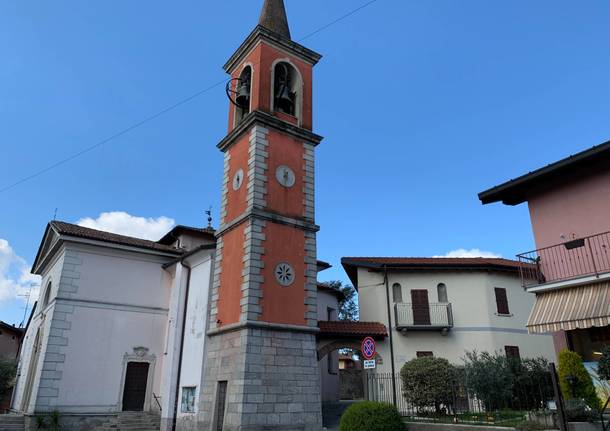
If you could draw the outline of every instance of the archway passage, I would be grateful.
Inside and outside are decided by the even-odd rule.
[[[365,373],[360,360],[354,360],[354,356],[362,356],[360,352],[362,341],[367,337],[372,337],[381,342],[387,335],[387,329],[382,323],[372,322],[319,321],[318,326],[320,330],[317,336],[317,351],[321,380],[321,395],[324,426],[331,428],[337,425],[344,410],[356,400],[362,400],[365,396]]]

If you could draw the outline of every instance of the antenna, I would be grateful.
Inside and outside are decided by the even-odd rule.
[[[53,220],[55,221],[57,217],[57,214],[58,208],[55,208],[54,213]]]
[[[212,228],[212,206],[210,206],[208,210],[205,211],[205,213],[207,216],[208,228]]]
[[[30,301],[32,287],[39,287],[40,285],[41,284],[34,283],[30,283],[29,289],[27,293],[25,294],[19,295],[17,296],[26,298],[26,304],[24,308],[24,315],[22,320],[18,327],[23,329],[23,326],[27,317],[27,311],[29,307],[29,299]]]

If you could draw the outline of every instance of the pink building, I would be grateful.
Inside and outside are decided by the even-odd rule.
[[[527,201],[537,249],[517,255],[521,265],[521,277],[524,288],[536,295],[536,302],[529,319],[528,328],[531,333],[553,332],[557,352],[567,347],[581,354],[585,360],[592,361],[597,359],[602,346],[610,341],[610,142],[597,146],[480,193],[479,198],[483,204],[501,202],[507,205],[518,205]]]

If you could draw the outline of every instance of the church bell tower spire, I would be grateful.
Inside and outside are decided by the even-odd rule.
[[[297,429],[305,431],[318,431],[322,428],[319,370],[316,351],[317,315],[317,266],[314,185],[315,148],[323,138],[312,132],[312,87],[313,68],[322,56],[291,40],[284,0],[265,0],[259,23],[224,66],[231,78],[226,92],[230,99],[228,134],[217,146],[225,154],[220,226],[217,232],[217,250],[211,296],[210,318],[199,414],[201,429],[248,431]]]

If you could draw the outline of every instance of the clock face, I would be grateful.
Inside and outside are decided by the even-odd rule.
[[[281,263],[276,266],[274,273],[275,277],[279,284],[286,287],[291,285],[295,279],[295,274],[294,270],[291,265],[285,263]]]
[[[294,186],[296,178],[293,170],[287,166],[281,165],[276,170],[276,180],[284,187],[289,188]]]
[[[240,189],[243,183],[244,179],[244,173],[243,169],[239,169],[234,175],[232,183],[233,190],[237,191],[238,190]]]

